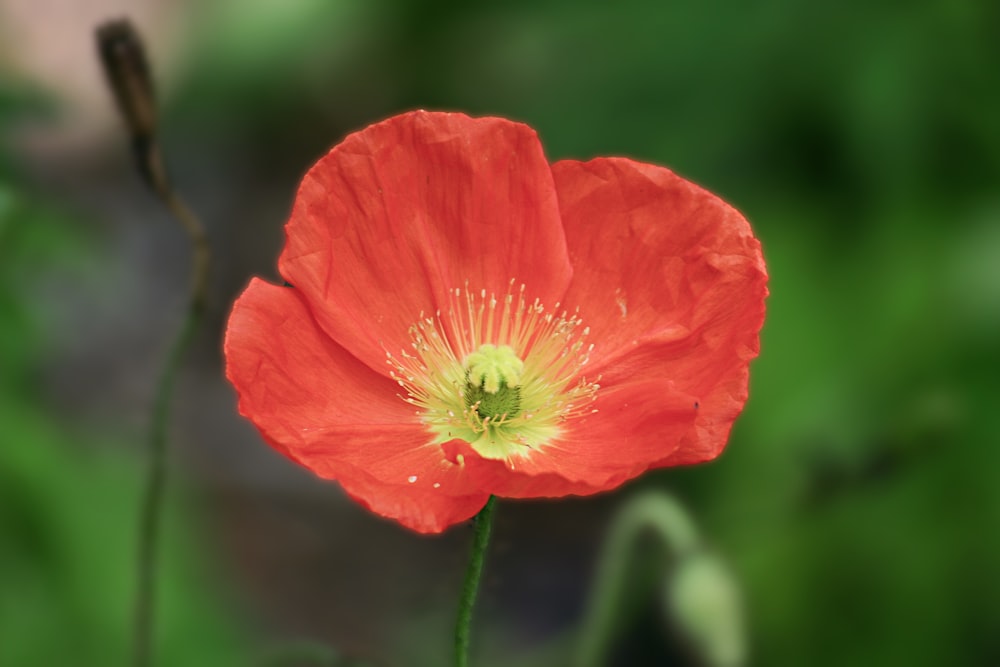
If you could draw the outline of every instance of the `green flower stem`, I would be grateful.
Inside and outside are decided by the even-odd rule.
[[[605,655],[619,625],[618,604],[629,575],[633,552],[639,537],[647,531],[658,537],[675,558],[681,558],[699,549],[700,540],[695,526],[679,503],[668,495],[656,492],[646,492],[630,500],[620,512],[612,525],[601,556],[593,592],[582,623],[576,663],[579,667],[597,667],[603,663]]]
[[[133,667],[148,667],[151,663],[156,594],[155,578],[158,560],[158,551],[167,473],[167,436],[173,387],[177,371],[203,318],[206,305],[210,259],[208,242],[202,226],[196,217],[184,204],[164,179],[155,182],[154,190],[172,214],[182,225],[190,237],[193,253],[193,263],[188,306],[184,321],[170,350],[157,385],[149,436],[149,457],[139,521],[137,564],[137,584],[134,613],[133,644]]]
[[[156,390],[149,437],[149,458],[140,516],[137,564],[137,586],[134,616],[134,638],[133,667],[148,667],[152,662],[152,636],[154,624],[156,592],[155,579],[161,519],[167,472],[167,433],[174,382],[177,371],[203,318],[207,300],[210,259],[210,250],[204,229],[199,220],[174,191],[168,179],[158,151],[150,151],[146,157],[145,173],[149,176],[149,185],[188,235],[192,246],[193,260],[188,306],[184,321],[165,362]]]
[[[202,309],[192,301],[183,325],[174,342],[164,366],[157,386],[153,414],[150,428],[148,460],[139,520],[137,564],[137,583],[134,612],[133,667],[145,667],[151,664],[152,629],[154,625],[156,592],[155,577],[158,560],[158,550],[163,501],[165,493],[167,466],[167,426],[169,421],[170,403],[176,372],[199,324],[202,316]]]
[[[155,580],[163,502],[167,472],[167,430],[170,414],[170,405],[176,373],[202,319],[207,299],[210,256],[209,247],[203,226],[178,196],[171,183],[158,145],[156,102],[151,73],[142,37],[127,18],[108,22],[98,27],[95,34],[98,53],[107,81],[131,139],[135,163],[139,174],[189,236],[194,253],[188,305],[184,321],[171,348],[157,384],[149,433],[149,459],[142,495],[139,519],[132,666],[145,667],[151,665],[156,591]]]
[[[492,527],[492,522],[495,503],[495,497],[491,496],[484,507],[475,518],[475,529],[471,555],[461,595],[455,634],[455,667],[467,667],[470,629],[473,607],[476,599]]]

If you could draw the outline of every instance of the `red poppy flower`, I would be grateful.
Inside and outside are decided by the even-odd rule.
[[[744,217],[719,199],[664,168],[620,158],[548,163],[532,129],[503,119],[417,111],[394,117],[347,137],[309,171],[298,189],[278,267],[291,288],[254,279],[234,305],[226,335],[227,375],[239,393],[239,407],[273,448],[320,476],[338,481],[348,494],[373,511],[421,532],[436,532],[476,514],[491,494],[517,498],[585,495],[613,488],[649,469],[706,461],[719,454],[747,397],[748,363],[758,354],[767,278],[759,244]]]

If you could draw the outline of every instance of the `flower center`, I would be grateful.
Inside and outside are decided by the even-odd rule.
[[[516,417],[520,411],[520,382],[524,364],[509,346],[497,346],[490,344],[482,344],[479,349],[466,357],[464,364],[466,371],[466,382],[464,392],[465,405],[468,409],[476,411],[481,418],[494,420]]]
[[[506,294],[498,298],[484,290],[454,289],[448,294],[452,307],[429,318],[422,314],[409,331],[413,344],[397,356],[386,352],[391,375],[406,392],[401,398],[417,408],[417,417],[434,435],[434,442],[442,443],[457,439],[466,440],[483,458],[504,459],[512,466],[516,457],[529,455],[557,438],[567,420],[588,412],[599,386],[581,375],[593,346],[584,342],[589,331],[575,313],[560,312],[558,303],[550,313],[538,300],[528,302],[523,284],[517,292],[512,280]]]

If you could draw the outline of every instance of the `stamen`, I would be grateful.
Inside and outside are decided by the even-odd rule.
[[[595,346],[584,341],[590,329],[582,326],[578,312],[559,311],[558,303],[548,312],[538,299],[527,301],[526,286],[511,279],[505,294],[499,298],[483,289],[474,292],[468,285],[448,291],[450,306],[428,318],[421,312],[410,331],[412,353],[404,350],[395,356],[387,351],[386,360],[391,367],[390,376],[407,392],[401,399],[418,408],[419,417],[436,436],[439,443],[458,438],[466,440],[482,457],[507,459],[539,449],[559,435],[565,421],[589,413],[599,387],[581,374]]]

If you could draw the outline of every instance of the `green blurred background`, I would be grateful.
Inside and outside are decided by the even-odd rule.
[[[163,141],[178,187],[206,222],[215,252],[210,320],[183,369],[177,392],[159,636],[160,666],[250,665],[285,641],[319,641],[374,665],[444,665],[470,532],[461,526],[437,538],[418,537],[372,516],[268,450],[234,412],[235,399],[222,378],[219,342],[227,306],[252,274],[274,279],[282,225],[300,174],[345,133],[401,110],[420,107],[509,116],[536,127],[550,158],[622,155],[663,164],[722,195],[748,215],[763,243],[773,280],[761,356],[752,369],[751,399],[724,456],[708,466],[659,472],[613,494],[591,499],[501,504],[474,634],[474,665],[567,665],[604,535],[617,508],[639,489],[667,489],[681,498],[742,586],[753,666],[1000,665],[1000,43],[1000,5],[992,0],[681,2],[526,0],[487,2],[380,0],[135,0],[0,1],[0,666],[124,665],[128,644],[136,507],[149,407],[158,370],[182,316],[189,262],[185,237],[140,184],[96,63],[91,31],[101,20],[129,14],[148,38],[163,108]],[[657,585],[630,586],[608,665],[693,665],[675,646]]]

